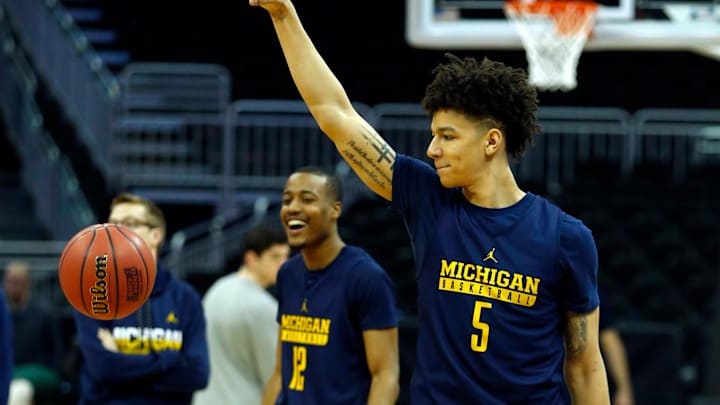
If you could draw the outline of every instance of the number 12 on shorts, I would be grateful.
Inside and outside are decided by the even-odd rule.
[[[291,380],[288,387],[291,390],[300,391],[304,391],[304,373],[306,369],[307,363],[307,351],[306,347],[302,346],[292,346],[293,352],[293,371]]]
[[[479,332],[471,334],[471,350],[478,352],[484,352],[487,350],[487,346],[490,330],[490,325],[481,321],[482,309],[492,309],[492,303],[480,301],[476,301],[474,307],[472,323],[473,327]]]

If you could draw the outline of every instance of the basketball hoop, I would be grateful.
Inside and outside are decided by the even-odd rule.
[[[514,22],[526,51],[529,67],[529,82],[542,90],[570,90],[576,87],[576,69],[582,49],[590,35],[595,23],[595,18],[599,5],[593,1],[583,0],[539,0],[535,1],[507,0],[504,7],[506,16]]]

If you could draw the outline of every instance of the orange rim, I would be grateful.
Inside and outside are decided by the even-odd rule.
[[[539,0],[535,1],[511,0],[505,1],[505,7],[509,14],[518,16],[527,15],[545,15],[552,19],[556,25],[557,33],[564,35],[570,35],[582,32],[585,27],[588,32],[592,30],[592,26],[587,27],[588,20],[595,16],[599,6],[595,1],[579,0]]]

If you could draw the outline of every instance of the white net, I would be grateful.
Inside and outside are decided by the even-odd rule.
[[[576,76],[577,66],[582,49],[594,25],[597,8],[597,4],[585,1],[557,1],[539,0],[534,2],[518,1],[508,1],[505,6],[505,14],[514,22],[525,48],[529,66],[529,81],[540,89],[547,90],[573,90],[577,85]]]

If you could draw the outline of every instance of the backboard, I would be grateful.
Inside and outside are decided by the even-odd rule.
[[[584,51],[601,50],[691,50],[720,59],[720,5],[708,0],[666,2],[659,0],[598,0],[600,7],[592,36],[585,45]],[[411,46],[433,49],[496,49],[517,50],[524,48],[515,26],[502,14],[503,0],[406,0],[406,37]]]

